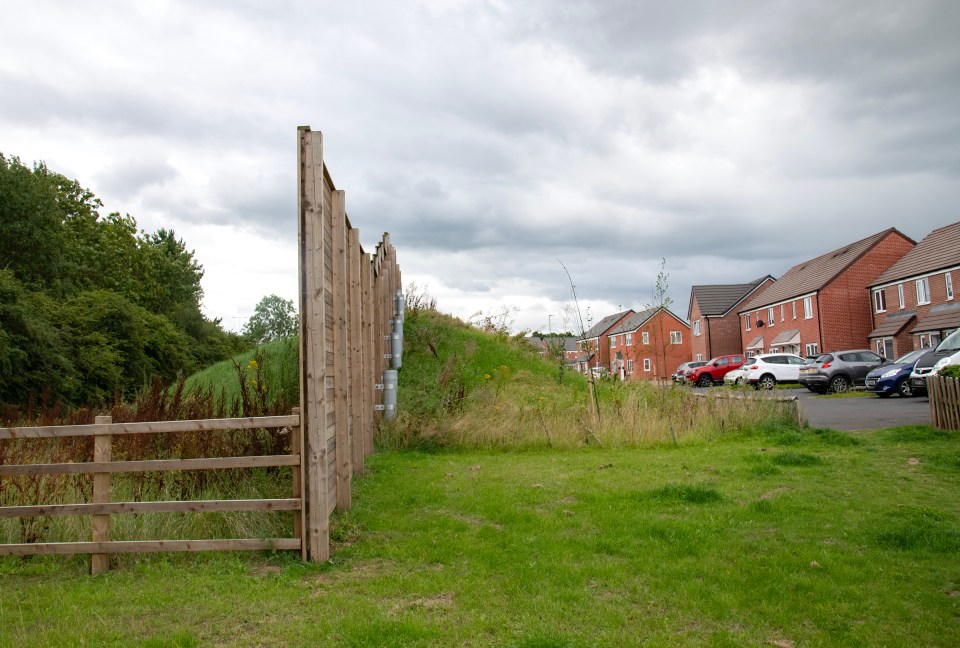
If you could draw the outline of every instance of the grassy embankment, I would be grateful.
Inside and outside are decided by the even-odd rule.
[[[0,560],[0,645],[293,645],[391,646],[414,645],[594,646],[599,645],[692,646],[951,646],[960,644],[960,504],[960,445],[956,435],[919,427],[849,434],[794,428],[776,412],[712,411],[723,424],[697,420],[690,429],[681,425],[693,405],[681,393],[601,387],[602,423],[586,437],[584,386],[567,375],[562,386],[517,346],[500,344],[437,318],[420,322],[446,329],[423,332],[436,352],[408,349],[401,394],[429,393],[436,399],[418,412],[409,401],[397,423],[381,433],[380,444],[421,450],[381,450],[370,458],[367,474],[355,481],[354,510],[333,517],[333,561],[323,566],[303,565],[288,555],[144,556],[98,578],[86,577],[82,559]],[[672,436],[647,413],[662,404],[674,427]],[[542,412],[554,446],[549,448],[537,412]],[[623,420],[649,426],[631,434]],[[493,370],[508,366],[498,388]],[[416,320],[407,340],[417,344]]]

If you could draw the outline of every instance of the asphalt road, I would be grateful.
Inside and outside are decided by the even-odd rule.
[[[927,396],[907,398],[896,396],[882,399],[872,395],[852,398],[830,398],[811,393],[805,387],[789,390],[779,390],[784,395],[794,395],[799,397],[803,414],[811,427],[830,428],[840,430],[860,430],[919,424],[931,425],[930,405]]]
[[[841,430],[864,430],[916,424],[931,425],[931,420],[929,399],[925,396],[909,398],[894,396],[882,399],[872,395],[868,396],[841,398],[827,397],[812,393],[804,388],[799,387],[792,389],[779,389],[774,393],[778,396],[795,396],[799,398],[803,416],[811,427],[826,428]],[[706,389],[694,388],[699,392]]]

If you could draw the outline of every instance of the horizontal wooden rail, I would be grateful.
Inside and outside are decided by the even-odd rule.
[[[84,515],[100,515],[187,512],[282,511],[301,511],[301,501],[296,498],[281,499],[163,501],[151,502],[122,502],[95,504],[73,504],[0,507],[0,517],[30,517]]]
[[[0,555],[53,555],[131,553],[186,552],[246,550],[301,550],[301,540],[296,538],[273,538],[265,539],[177,540],[141,541],[74,542],[54,543],[0,544]]]
[[[60,426],[0,428],[0,439],[50,438],[97,435],[102,434],[120,435],[131,434],[189,432],[265,428],[296,427],[300,425],[300,415],[285,415],[283,416],[231,418],[223,419],[207,419],[203,420],[97,424]]]
[[[49,464],[35,464],[8,466],[0,466],[0,476],[67,474],[124,473],[158,471],[178,471],[296,466],[300,464],[300,455],[266,455],[237,457],[128,461],[106,462],[88,462]]]

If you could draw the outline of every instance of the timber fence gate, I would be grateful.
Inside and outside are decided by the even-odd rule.
[[[334,511],[350,509],[352,477],[363,472],[366,457],[373,451],[374,430],[382,410],[383,374],[390,366],[399,367],[399,357],[391,353],[392,330],[402,323],[401,277],[395,249],[386,232],[371,254],[361,247],[359,233],[347,219],[344,190],[337,190],[323,161],[322,134],[305,126],[298,128],[298,233],[300,324],[300,408],[287,416],[113,424],[109,417],[98,417],[94,425],[0,428],[0,441],[14,442],[18,439],[94,436],[93,462],[0,466],[0,477],[64,474],[93,474],[92,503],[0,506],[0,517],[26,517],[60,515],[92,515],[91,542],[0,544],[0,555],[92,554],[91,572],[107,570],[109,553],[259,549],[298,550],[304,560],[325,561],[329,558],[329,519]],[[171,470],[202,470],[290,465],[292,471],[290,499],[178,501],[172,502],[110,502],[111,474]],[[110,541],[110,516],[116,514],[214,511],[294,511],[293,538],[123,541]],[[277,428],[291,429],[291,451],[286,455],[111,462],[111,438],[125,434]]]

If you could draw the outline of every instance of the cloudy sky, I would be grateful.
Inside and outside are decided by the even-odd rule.
[[[934,228],[960,219],[960,3],[953,1],[700,1],[462,0],[297,2],[238,0],[179,2],[0,0],[0,152],[46,163],[95,191],[109,211],[129,212],[146,231],[172,227],[206,268],[204,309],[238,330],[262,296],[272,293],[294,299],[297,293],[296,220],[296,126],[306,124],[324,133],[326,162],[368,250],[389,230],[407,282],[429,287],[441,309],[461,316],[515,307],[513,329],[561,328],[571,289],[560,262],[568,268],[593,321],[614,310],[649,303],[661,258],[665,258],[674,310],[685,317],[691,284],[744,282],[769,273],[777,277],[792,265],[893,225],[917,241]]]

